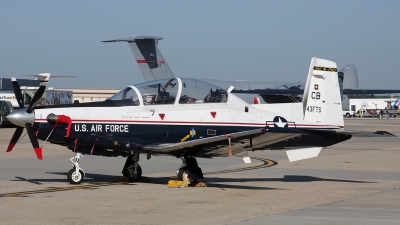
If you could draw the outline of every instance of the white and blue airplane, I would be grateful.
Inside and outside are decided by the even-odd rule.
[[[74,152],[73,167],[68,173],[68,179],[71,184],[80,184],[85,174],[78,162],[82,154],[105,156],[120,156],[127,157],[122,173],[133,182],[139,180],[142,174],[142,170],[139,164],[140,154],[146,154],[148,159],[153,155],[168,155],[181,158],[184,163],[177,173],[179,180],[189,176],[203,180],[203,174],[197,163],[196,157],[211,158],[229,156],[243,152],[261,150],[285,150],[290,161],[300,160],[318,156],[321,149],[347,140],[354,136],[394,136],[387,132],[345,131],[336,63],[325,59],[312,58],[302,100],[298,103],[276,104],[265,105],[271,108],[258,108],[247,103],[232,93],[233,87],[227,90],[206,82],[194,79],[173,77],[151,81],[127,87],[104,102],[84,103],[33,107],[44,91],[48,82],[43,82],[27,108],[24,107],[21,91],[16,79],[12,80],[15,95],[21,108],[9,114],[7,118],[17,126],[6,152],[13,150],[25,127],[38,159],[43,159],[42,150],[43,144],[47,142],[63,146]],[[40,148],[38,140],[45,141]]]

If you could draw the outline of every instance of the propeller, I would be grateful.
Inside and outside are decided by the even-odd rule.
[[[43,160],[42,152],[42,148],[39,147],[38,139],[37,138],[35,132],[32,127],[35,121],[35,117],[33,109],[34,105],[42,96],[45,90],[48,80],[41,82],[41,85],[33,97],[27,109],[23,103],[23,98],[20,87],[15,77],[11,78],[14,92],[15,96],[20,107],[20,109],[13,112],[8,115],[7,119],[17,126],[17,128],[14,133],[7,149],[7,152],[10,152],[14,147],[20,138],[25,126],[26,129],[34,150],[39,160]]]

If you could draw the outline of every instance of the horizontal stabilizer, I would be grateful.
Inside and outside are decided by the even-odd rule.
[[[317,157],[322,149],[322,147],[312,147],[310,148],[301,148],[293,149],[295,148],[285,149],[285,150],[289,160],[291,162],[297,161],[310,158]]]
[[[389,133],[391,132],[383,131],[364,131],[346,130],[337,130],[334,132],[341,134],[350,135],[358,137],[383,137],[381,136],[390,137],[396,137],[396,135]]]
[[[137,40],[142,40],[149,39],[160,40],[164,39],[162,37],[154,36],[134,36],[130,37],[117,39],[107,40],[101,41],[106,43],[115,42],[135,42]]]

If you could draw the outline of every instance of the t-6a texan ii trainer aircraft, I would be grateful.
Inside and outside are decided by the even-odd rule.
[[[350,139],[353,135],[366,136],[394,136],[387,132],[345,131],[344,126],[336,63],[324,59],[312,58],[302,102],[285,104],[285,109],[278,110],[278,105],[271,104],[273,111],[266,109],[257,109],[231,93],[233,87],[226,90],[206,82],[187,78],[170,78],[155,80],[125,88],[106,101],[65,105],[33,107],[35,102],[43,93],[46,85],[44,81],[27,109],[23,106],[20,88],[15,78],[13,78],[13,88],[21,108],[6,117],[17,126],[7,151],[11,151],[22,133],[25,126],[38,159],[42,159],[42,147],[39,147],[38,139],[64,146],[75,153],[73,167],[68,174],[68,179],[71,184],[81,183],[84,173],[78,162],[82,154],[106,156],[122,156],[127,157],[122,173],[132,181],[136,181],[143,175],[139,162],[139,154],[146,154],[149,159],[153,155],[169,155],[182,158],[183,166],[179,169],[178,178],[189,177],[203,179],[202,171],[197,164],[196,157],[211,158],[221,156],[229,156],[247,151],[264,150],[285,150],[290,161],[300,160],[318,156],[322,148]]]

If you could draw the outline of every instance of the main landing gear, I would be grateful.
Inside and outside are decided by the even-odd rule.
[[[186,182],[190,186],[195,186],[197,182],[197,179],[204,179],[202,171],[200,167],[198,166],[196,158],[186,156],[181,158],[183,163],[181,167],[176,172],[179,180]],[[142,169],[138,163],[140,158],[139,155],[139,151],[128,157],[124,166],[122,172],[125,177],[128,177],[130,182],[135,182],[141,179],[142,173]],[[80,168],[79,163],[79,159],[83,157],[83,153],[76,152],[74,156],[70,159],[74,167],[69,171],[67,176],[68,180],[71,184],[80,184],[82,181],[85,175],[84,171]]]
[[[80,184],[83,179],[85,175],[84,171],[79,167],[79,163],[78,163],[80,158],[83,157],[83,154],[76,152],[74,157],[70,158],[71,161],[73,165],[73,168],[69,171],[67,175],[68,181],[72,184]]]
[[[197,179],[204,179],[202,171],[200,167],[199,168],[197,162],[196,158],[192,157],[188,157],[184,156],[186,157],[181,157],[182,162],[182,166],[176,172],[178,180],[180,180],[188,183],[189,186],[195,184],[197,181]]]
[[[142,170],[139,164],[138,165],[139,159],[139,152],[136,152],[136,153],[128,157],[125,164],[123,169],[122,172],[125,177],[128,177],[130,182],[135,182],[139,180],[140,180],[142,174]]]

